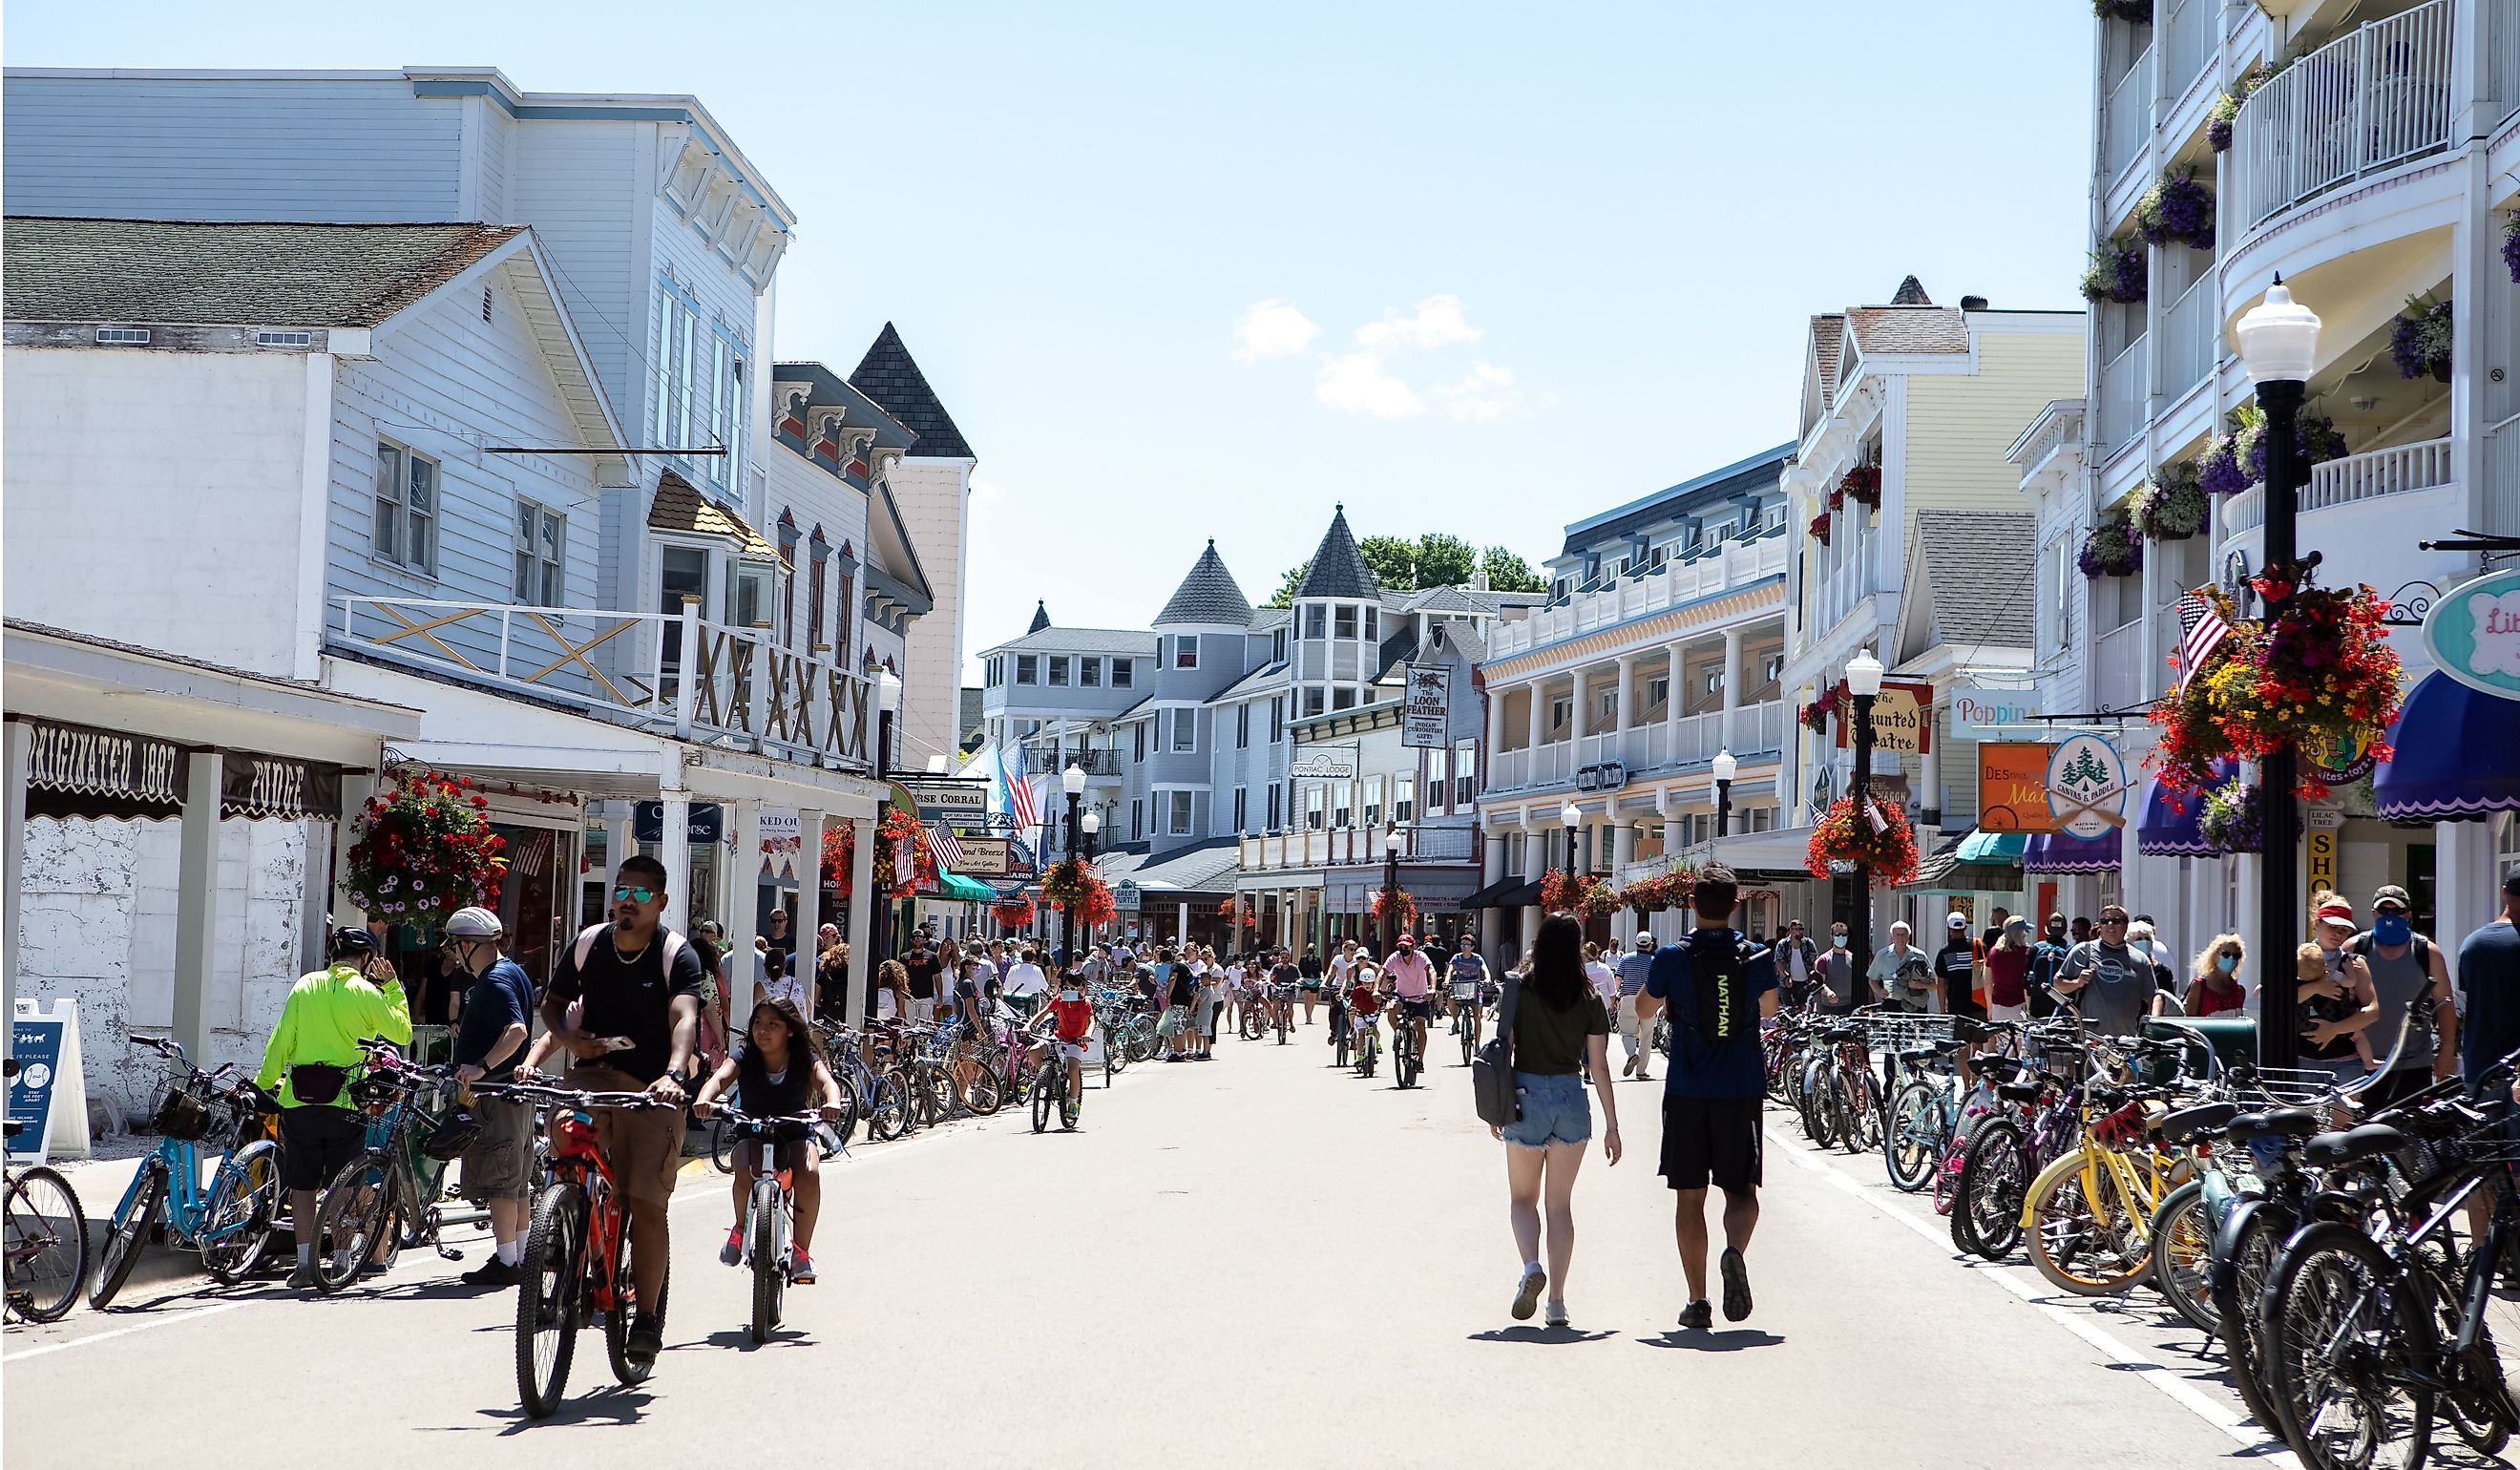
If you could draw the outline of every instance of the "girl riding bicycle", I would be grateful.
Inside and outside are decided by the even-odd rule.
[[[1379,990],[1381,975],[1379,969],[1368,959],[1354,964],[1351,983],[1346,997],[1347,1018],[1353,1050],[1361,1056],[1365,1049],[1366,1039],[1373,1034],[1383,999]]]
[[[692,1108],[695,1117],[706,1120],[729,1086],[739,1087],[742,1112],[756,1118],[788,1117],[818,1111],[826,1121],[837,1120],[843,1104],[839,1086],[825,1058],[816,1033],[791,1002],[774,998],[754,1006],[744,1035],[700,1090]],[[812,1284],[816,1276],[809,1250],[819,1207],[819,1152],[810,1138],[796,1138],[777,1144],[776,1165],[791,1177],[794,1195],[794,1226],[790,1282],[799,1285]],[[733,1194],[737,1219],[718,1254],[723,1264],[735,1267],[742,1262],[744,1219],[751,1189],[755,1154],[749,1148],[734,1150]]]

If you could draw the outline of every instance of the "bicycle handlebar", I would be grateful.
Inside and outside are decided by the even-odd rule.
[[[472,1085],[475,1095],[511,1098],[517,1100],[545,1102],[586,1109],[611,1109],[679,1108],[678,1104],[670,1103],[645,1092],[604,1092],[534,1084],[511,1083],[495,1084],[486,1082]]]

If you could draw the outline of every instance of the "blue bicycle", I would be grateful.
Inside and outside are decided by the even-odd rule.
[[[161,1141],[140,1166],[112,1217],[90,1305],[104,1310],[122,1287],[156,1227],[162,1225],[168,1243],[201,1253],[207,1272],[223,1286],[245,1279],[259,1267],[270,1243],[282,1197],[278,1144],[261,1137],[240,1145],[265,1106],[262,1094],[248,1084],[232,1080],[233,1064],[208,1075],[190,1065],[179,1043],[135,1036],[131,1041],[167,1056],[173,1077],[152,1124]],[[223,1154],[205,1188],[202,1182],[204,1154]]]

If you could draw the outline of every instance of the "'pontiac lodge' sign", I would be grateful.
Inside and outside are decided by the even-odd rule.
[[[30,733],[27,780],[30,786],[156,807],[180,807],[188,796],[187,766],[182,750],[171,742],[43,721],[27,721]]]

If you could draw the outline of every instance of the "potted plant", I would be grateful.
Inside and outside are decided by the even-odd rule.
[[[2520,285],[2520,209],[2513,209],[2507,216],[2504,224],[2501,255],[2512,283]]]
[[[2263,834],[2263,808],[2259,788],[2234,777],[2206,795],[2198,823],[2199,835],[2223,854],[2254,853],[2261,849]]]
[[[2412,379],[2428,373],[2438,380],[2447,383],[2451,378],[2452,334],[2452,301],[2424,294],[2408,296],[2405,308],[2394,321],[2391,338],[2391,354],[2404,378]]]
[[[1866,867],[1876,881],[1895,886],[1914,878],[1919,861],[1913,834],[1903,808],[1894,803],[1870,802],[1868,814],[1850,796],[1838,798],[1817,822],[1807,847],[1807,869],[1819,878],[1829,878],[1831,863],[1844,863]]]
[[[2112,242],[2092,252],[2091,263],[2081,284],[2081,291],[2087,299],[2095,302],[2106,300],[2126,304],[2142,302],[2146,298],[2147,287],[2143,251],[2129,245]]]
[[[1833,498],[1833,510],[1840,499],[1852,499],[1871,510],[1879,510],[1882,493],[1882,472],[1879,465],[1859,465],[1846,471],[1839,484],[1837,498]]]
[[[2209,504],[2194,465],[2182,464],[2165,467],[2129,496],[2128,508],[2133,524],[2147,539],[2158,541],[2187,540],[2203,529],[2209,516]]]
[[[373,917],[414,927],[425,938],[457,910],[473,906],[496,907],[506,869],[505,841],[490,830],[486,797],[476,791],[471,779],[430,772],[397,774],[391,793],[370,797],[355,823],[356,838],[345,859],[343,884],[353,903]]]
[[[2231,147],[2236,117],[2241,105],[2274,73],[2264,61],[2253,64],[2236,78],[2232,88],[2221,93],[2209,113],[2207,136],[2209,147],[2216,153],[2227,152]]]
[[[914,816],[896,809],[887,809],[878,821],[872,867],[877,891],[892,898],[906,897],[936,884],[936,868],[920,824]],[[852,895],[856,823],[844,821],[827,829],[824,841],[822,881],[844,899]],[[906,841],[912,855],[912,870],[904,875],[894,873],[894,855]]]
[[[990,914],[993,920],[1003,930],[1015,930],[1029,927],[1035,920],[1037,913],[1035,906],[1028,897],[1017,895],[991,905]]]
[[[2202,793],[2220,782],[2214,763],[2227,757],[2259,761],[2279,748],[2314,751],[2367,744],[2378,761],[2393,758],[2383,735],[2400,711],[2402,671],[2384,621],[2391,605],[2367,586],[2333,590],[2310,587],[2307,570],[2296,567],[2277,577],[2274,567],[2252,581],[2261,596],[2283,603],[2281,614],[2265,621],[2229,620],[2230,631],[2181,689],[2156,700],[2149,718],[2161,730],[2154,756],[2165,788]],[[2316,778],[2304,778],[2305,791],[2319,790]]]
[[[2131,517],[2123,510],[2104,516],[2088,533],[2078,557],[2078,564],[2085,577],[2095,580],[2102,576],[2133,576],[2140,570],[2142,559],[2142,540],[2137,533]]]
[[[2262,482],[2265,472],[2264,414],[2255,404],[2243,404],[2227,416],[2225,430],[2214,438],[2199,461],[2200,486],[2209,494],[2233,494]],[[2347,452],[2346,441],[2327,416],[2307,411],[2301,414],[2295,446],[2307,467],[2343,457]]]
[[[2180,241],[2199,249],[2212,249],[2215,236],[2214,200],[2211,191],[2197,181],[2192,169],[2168,169],[2138,202],[2134,217],[2138,233],[2151,245]]]
[[[1829,544],[1831,519],[1830,513],[1825,510],[1814,516],[1807,529],[1811,538],[1823,546]]]
[[[1378,926],[1388,921],[1396,924],[1398,932],[1412,932],[1416,927],[1418,913],[1414,900],[1404,889],[1382,888],[1373,893],[1370,906],[1371,917]]]
[[[2151,24],[2153,20],[2152,0],[2092,0],[2093,15],[2100,20],[2120,20],[2138,24]]]

